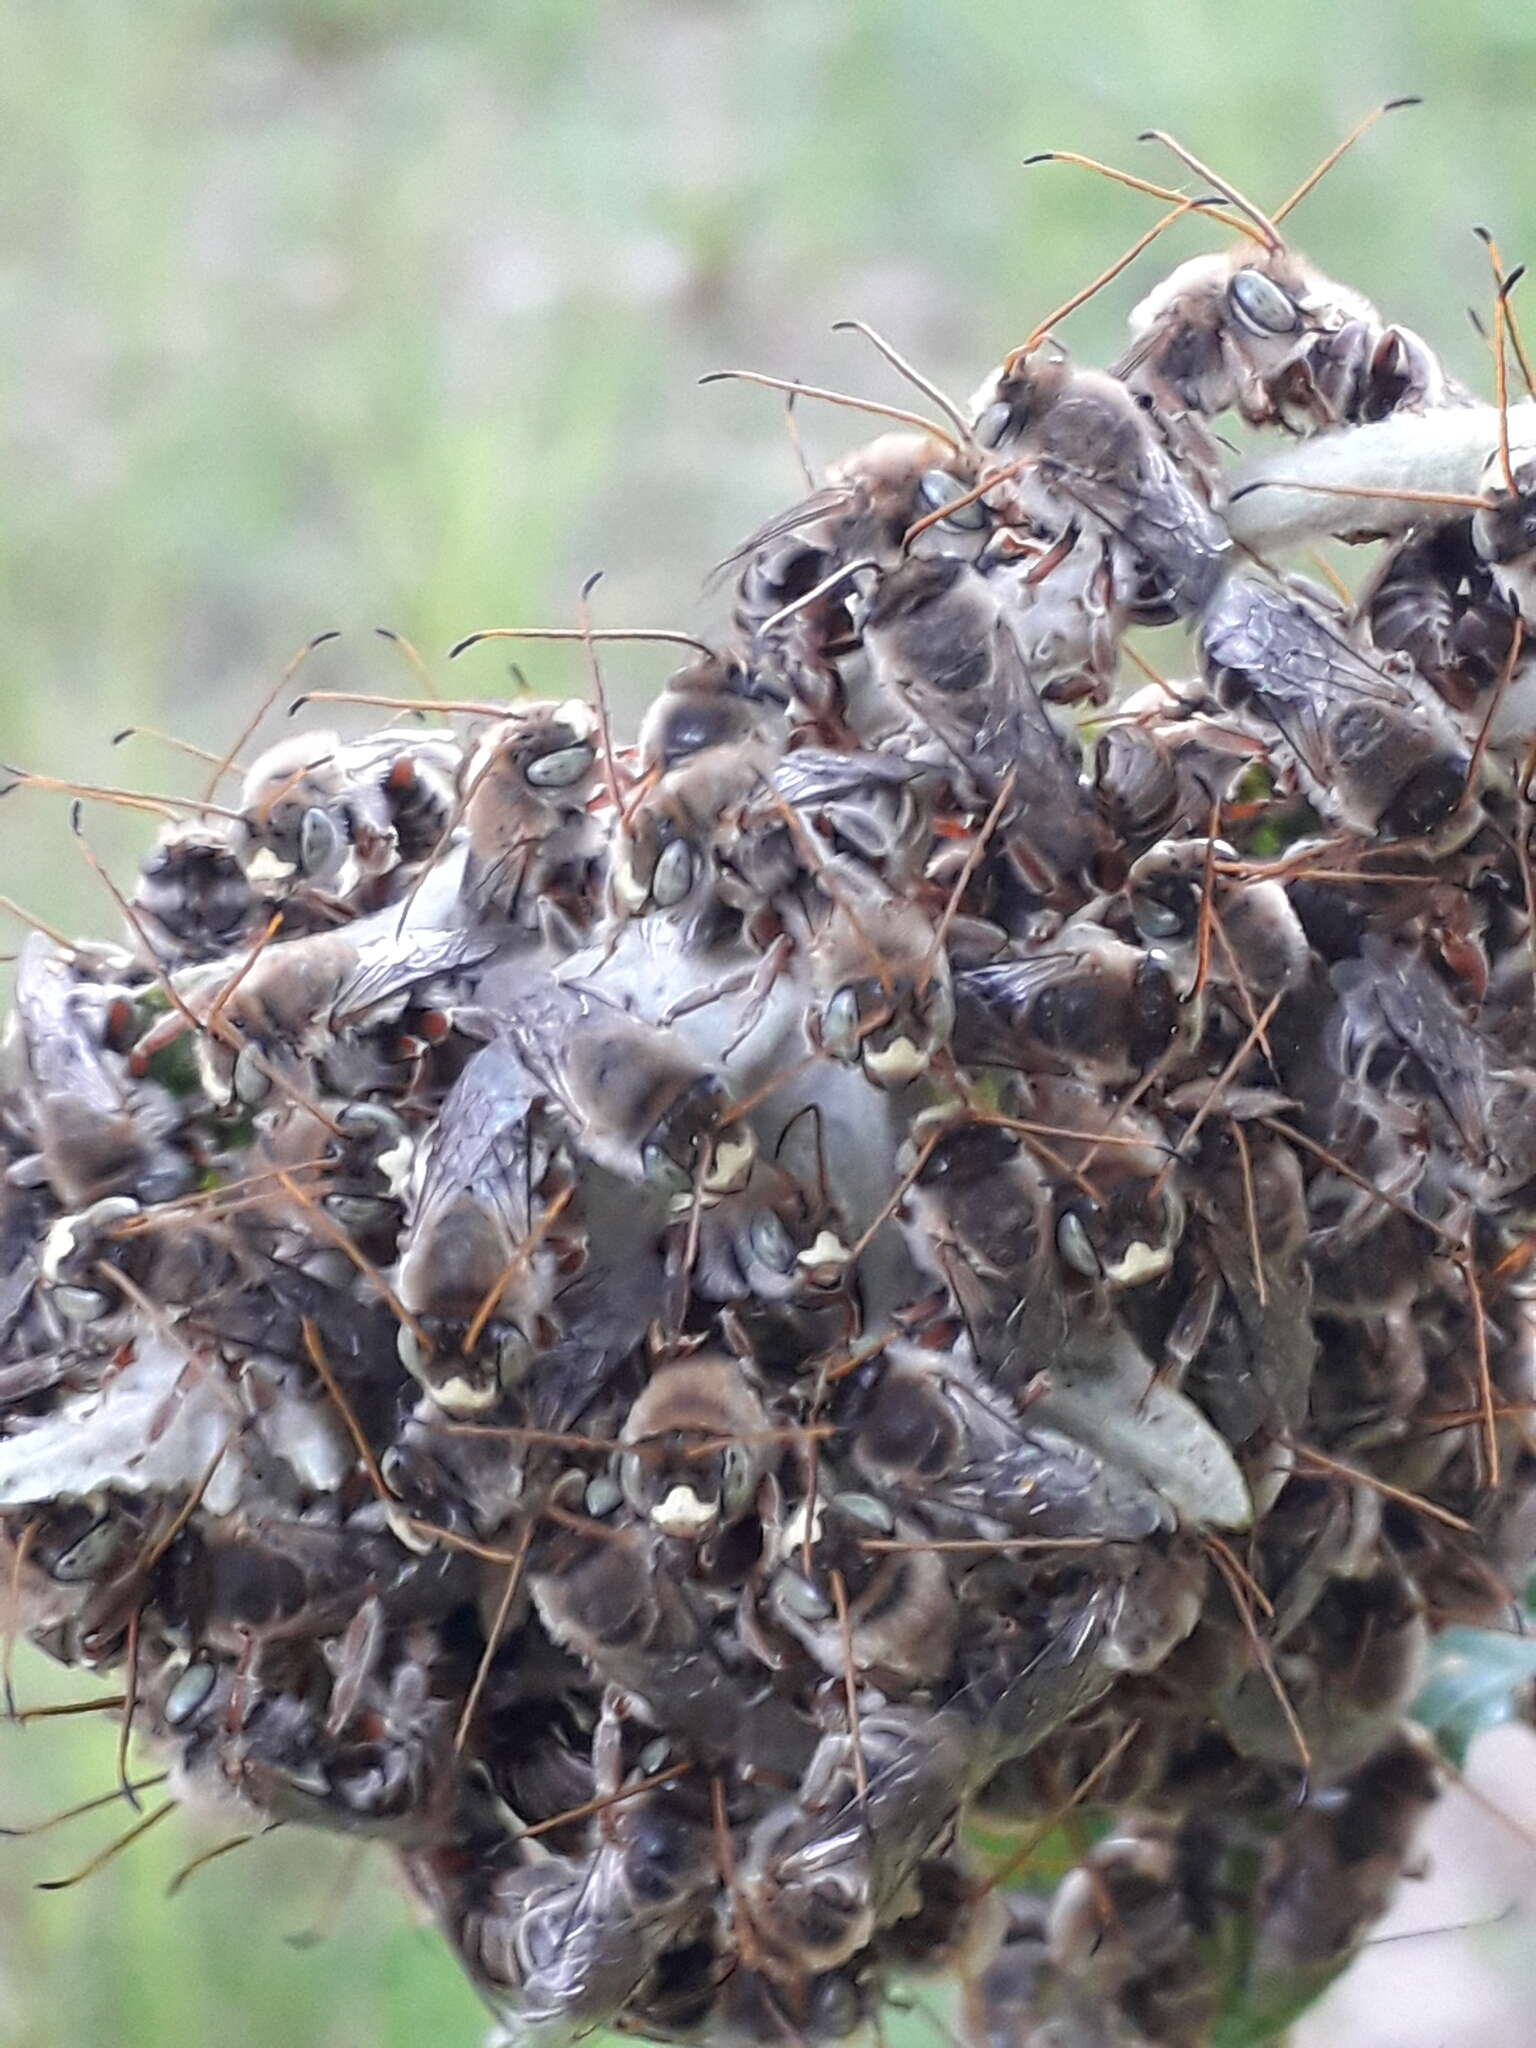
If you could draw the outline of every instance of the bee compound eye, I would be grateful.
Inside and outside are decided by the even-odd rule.
[[[596,757],[594,748],[588,743],[584,742],[545,754],[530,762],[525,772],[528,783],[535,788],[559,789],[568,788],[580,781],[593,767]]]
[[[60,1583],[83,1583],[92,1580],[108,1563],[117,1548],[117,1530],[110,1516],[103,1516],[94,1523],[58,1557],[51,1570],[51,1576]]]
[[[217,1666],[204,1659],[199,1659],[188,1665],[175,1682],[167,1695],[163,1711],[166,1722],[173,1727],[183,1726],[194,1717],[207,1702],[217,1683]]]
[[[1266,338],[1296,333],[1303,323],[1300,308],[1287,292],[1262,272],[1244,267],[1235,273],[1228,286],[1228,299],[1236,320],[1252,334]]]
[[[1013,408],[1005,401],[997,401],[984,408],[977,418],[973,428],[973,437],[979,445],[988,448],[996,448],[1010,432],[1013,416]]]
[[[924,472],[919,481],[918,492],[924,507],[930,512],[939,511],[968,495],[965,487],[948,472],[940,469],[931,469]],[[947,514],[941,522],[958,530],[979,531],[989,524],[987,511],[978,499]]]
[[[776,1587],[779,1602],[792,1615],[806,1622],[819,1623],[829,1618],[834,1612],[834,1605],[811,1579],[796,1569],[787,1567],[778,1574]]]
[[[271,1095],[274,1085],[261,1055],[254,1046],[248,1043],[241,1046],[235,1058],[232,1081],[234,1096],[247,1107],[257,1107]]]
[[[1137,894],[1132,901],[1132,917],[1138,931],[1150,941],[1165,940],[1185,934],[1191,928],[1187,908],[1151,894]]]
[[[652,875],[651,894],[656,906],[664,909],[674,907],[683,901],[693,889],[695,878],[695,861],[693,851],[687,841],[677,838],[668,844],[658,858]]]
[[[495,1353],[498,1383],[503,1389],[518,1385],[528,1374],[534,1361],[534,1351],[526,1336],[520,1330],[508,1329],[496,1340]]]
[[[653,1137],[642,1146],[641,1163],[645,1179],[656,1191],[669,1196],[682,1195],[690,1189],[692,1182],[690,1172],[669,1154],[661,1140]]]
[[[1056,1228],[1057,1248],[1064,1263],[1077,1272],[1089,1278],[1098,1278],[1101,1270],[1099,1259],[1082,1218],[1076,1211],[1068,1210],[1058,1220]]]
[[[106,1316],[111,1306],[109,1298],[97,1290],[64,1284],[53,1287],[50,1292],[50,1299],[60,1315],[70,1322],[83,1324],[95,1322]]]
[[[821,1036],[824,1049],[834,1058],[852,1064],[858,1058],[860,1039],[860,1018],[857,994],[851,987],[844,987],[834,994],[823,1011],[821,1023]]]
[[[728,1513],[735,1515],[742,1513],[751,1502],[756,1478],[756,1468],[752,1455],[745,1447],[732,1444],[725,1449],[721,1462],[722,1477],[721,1502]]]
[[[753,1218],[749,1231],[749,1239],[754,1256],[777,1273],[789,1272],[795,1261],[795,1244],[782,1221],[773,1211],[766,1211]]]
[[[299,864],[302,873],[311,878],[327,874],[339,865],[345,842],[340,828],[330,814],[318,807],[312,807],[304,813],[299,830]]]

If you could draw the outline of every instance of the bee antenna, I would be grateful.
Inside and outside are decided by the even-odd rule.
[[[506,705],[486,701],[438,700],[427,706],[419,700],[378,693],[318,690],[299,694],[289,704],[286,715],[290,717],[313,703],[345,703],[410,712],[423,719],[428,711],[479,716],[501,717],[505,715]]]
[[[1072,295],[1036,326],[1024,343],[1005,358],[1005,369],[1011,370],[1052,334],[1051,330],[1064,318],[1090,299],[1125,270],[1151,243],[1176,222],[1191,212],[1200,210],[1205,202],[1199,199],[1182,200],[1144,233],[1119,257],[1088,284]]]
[[[473,1723],[491,1666],[500,1647],[517,1593],[522,1581],[537,1520],[536,1514],[526,1521],[518,1539],[512,1563],[508,1568],[502,1591],[472,1683],[467,1693],[454,1736],[454,1751],[456,1755],[462,1751]]]
[[[176,1809],[178,1802],[174,1799],[168,1799],[150,1814],[139,1821],[68,1878],[40,1882],[34,1888],[40,1891],[54,1892],[73,1887],[91,1877]]]
[[[711,659],[717,652],[711,645],[696,636],[674,629],[645,629],[607,628],[585,631],[581,628],[549,628],[531,627],[482,629],[465,637],[450,650],[449,658],[454,659],[471,647],[485,640],[503,638],[537,641],[660,643],[692,649]],[[588,581],[594,585],[603,572]]]
[[[1393,111],[1422,104],[1421,98],[1415,94],[1388,99],[1362,118],[1340,143],[1335,146],[1271,216],[1272,223],[1278,224],[1304,199],[1347,152],[1386,114]]]
[[[187,756],[209,764],[218,764],[222,758],[210,750],[151,726],[131,725],[113,734],[110,743],[114,748],[133,738],[151,739]],[[235,772],[244,772],[237,767]]]
[[[255,711],[239,733],[225,756],[221,757],[205,790],[205,796],[211,799],[223,777],[304,661],[318,648],[341,637],[339,629],[327,629],[311,638],[291,657],[271,690],[264,695]]]
[[[403,635],[392,629],[384,626],[374,626],[375,635],[387,641],[397,649],[408,665],[420,678],[429,695],[435,699],[440,693],[425,661],[413,643]]]
[[[203,800],[166,797],[108,786],[84,783],[18,767],[14,764],[0,762],[0,770],[18,779],[11,787],[28,786],[47,792],[69,795],[78,799],[104,802],[122,808],[155,813],[173,822],[183,810],[234,819],[239,815],[226,807]]]
[[[95,1796],[39,1821],[20,1827],[0,1827],[0,1836],[12,1839],[35,1837],[50,1831],[71,1821],[115,1804],[124,1797],[124,1789],[120,1784],[107,1793]],[[167,1781],[170,1772],[161,1772],[137,1781],[133,1785],[134,1794],[155,1788]]]
[[[832,323],[832,332],[856,332],[868,340],[896,371],[933,402],[955,427],[963,446],[971,442],[971,427],[957,405],[935,384],[920,372],[870,325],[862,320],[849,318]]]
[[[612,742],[610,714],[590,617],[590,599],[604,572],[598,570],[591,573],[581,585],[577,600],[578,635],[582,641],[597,713],[605,780],[616,816],[622,812],[623,800]]]
[[[1228,196],[1224,193],[1204,196],[1194,201],[1186,201],[1186,195],[1169,188],[1076,152],[1066,151],[1037,152],[1023,160],[1026,167],[1045,162],[1067,163],[1105,177],[1128,188],[1172,204],[1190,204],[1221,225],[1256,241],[1263,239],[1256,228],[1246,219],[1214,211],[1215,207]]]
[[[17,903],[7,895],[0,894],[0,909],[49,939],[62,950],[73,957],[80,950],[75,943],[56,928],[46,923]]]
[[[1523,263],[1505,277],[1502,271],[1502,259],[1493,236],[1486,227],[1474,227],[1474,232],[1487,249],[1499,300],[1504,302],[1506,330],[1529,395],[1536,398],[1536,379],[1509,298],[1514,286],[1524,276],[1526,267]],[[1487,339],[1478,322],[1474,321],[1482,338]]]
[[[1273,221],[1231,184],[1209,168],[1166,131],[1154,129],[1140,133],[1137,140],[1159,142],[1198,175],[1216,188],[1223,196],[1252,222],[1272,253],[1280,253],[1286,245]]]
[[[697,380],[701,386],[723,381],[739,381],[800,397],[808,397],[912,426],[940,441],[958,453],[961,446],[949,432],[930,419],[917,413],[837,391],[753,371],[733,369],[709,373]]]

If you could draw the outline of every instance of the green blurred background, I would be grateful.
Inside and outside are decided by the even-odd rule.
[[[1375,99],[1417,90],[1428,104],[1392,118],[1308,202],[1295,231],[1316,258],[1432,339],[1482,389],[1488,372],[1465,309],[1488,298],[1474,222],[1493,225],[1512,259],[1536,255],[1536,180],[1530,175],[1536,12],[1505,0],[1285,1],[1260,9],[1186,0],[1047,8],[1020,0],[637,0],[582,6],[568,0],[4,0],[0,30],[0,757],[55,772],[186,792],[196,779],[176,756],[111,734],[137,720],[222,746],[311,633],[344,629],[305,672],[311,687],[416,688],[372,626],[409,634],[446,684],[445,646],[483,624],[570,621],[581,578],[601,567],[600,623],[709,625],[703,571],[800,486],[777,400],[761,391],[695,388],[704,371],[743,363],[903,400],[889,370],[831,321],[861,315],[963,396],[1004,348],[1150,223],[1151,203],[1062,167],[1021,168],[1028,151],[1067,146],[1168,175],[1135,132],[1162,124],[1272,204]],[[214,1835],[173,1820],[89,1885],[45,1896],[32,1883],[70,1870],[119,1824],[110,1813],[41,1840],[0,1844],[0,2045],[453,2048],[479,2040],[479,2011],[387,1877],[333,1843],[281,1834],[216,1864],[167,1904],[166,1879]],[[1388,1949],[1379,1992],[1315,2026],[1311,2042],[1530,2048],[1531,1974],[1512,1998],[1507,1966],[1530,1922]],[[66,925],[111,923],[55,799],[22,790],[0,806],[0,884]],[[0,1820],[16,1824],[111,1783],[111,1730],[70,1721],[0,1731]],[[1075,318],[1067,335],[1085,358],[1110,354],[1156,256]],[[1533,1863],[1466,1846],[1465,1826],[1441,1852],[1486,1881],[1446,1917],[1495,1911]],[[125,879],[145,835],[142,819],[93,808],[92,838]],[[800,425],[813,462],[873,431],[851,417],[807,405]],[[664,671],[664,656],[635,648],[610,661],[615,699],[633,709]],[[452,688],[494,693],[507,661],[493,644],[456,665]],[[17,1679],[28,1703],[81,1690],[23,1656]],[[527,658],[539,687],[575,687],[565,655]],[[1513,1808],[1536,1773],[1518,1750],[1497,1796]],[[1157,253],[1168,262],[1203,245],[1192,225]]]

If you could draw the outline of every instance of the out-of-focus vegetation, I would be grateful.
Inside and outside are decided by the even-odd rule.
[[[1480,388],[1488,372],[1464,309],[1488,298],[1473,222],[1491,223],[1512,259],[1536,254],[1536,193],[1527,146],[1536,91],[1536,14],[1492,0],[1401,0],[1394,8],[1101,0],[1089,8],[952,0],[446,0],[428,9],[389,0],[9,0],[0,31],[0,754],[37,769],[183,791],[197,786],[189,764],[117,729],[148,722],[222,748],[301,642],[325,626],[345,630],[304,672],[309,686],[415,689],[372,626],[408,633],[446,683],[445,646],[477,625],[569,620],[580,579],[602,566],[601,622],[708,624],[700,574],[800,482],[776,400],[745,388],[695,389],[704,371],[744,363],[901,399],[888,369],[831,320],[861,315],[962,395],[1009,343],[1150,224],[1151,203],[1061,166],[1022,169],[1025,154],[1057,144],[1166,172],[1134,134],[1162,124],[1273,203],[1374,99],[1421,90],[1429,104],[1385,123],[1307,203],[1295,232],[1314,257],[1432,338]],[[286,1832],[216,1863],[167,1904],[167,1877],[211,1837],[172,1820],[86,1886],[38,1896],[31,1882],[76,1867],[118,1815],[0,1848],[0,2042],[5,2046],[402,2048],[475,2042],[481,2021],[451,1967],[371,1861],[346,1895],[346,1848]],[[48,918],[105,929],[112,914],[72,845],[62,802],[22,790],[0,807],[0,883]],[[0,1732],[0,1820],[16,1824],[111,1784],[111,1730],[72,1720]],[[1086,357],[1110,354],[1137,290],[1210,232],[1187,225],[1064,330]],[[145,838],[145,821],[92,807],[88,830],[121,874]],[[799,423],[813,461],[872,431],[855,417],[807,406]],[[613,655],[615,698],[633,707],[662,672],[655,650]],[[454,689],[496,692],[507,652],[492,644],[457,664]],[[566,657],[529,652],[524,667],[541,688],[575,686]],[[16,1675],[26,1703],[73,1688],[26,1657]],[[302,1952],[287,1937],[336,1927]]]

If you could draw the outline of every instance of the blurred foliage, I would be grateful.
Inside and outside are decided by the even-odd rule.
[[[779,407],[762,391],[693,388],[703,371],[744,363],[898,398],[890,371],[830,321],[857,313],[963,395],[1010,342],[1149,224],[1149,203],[1065,167],[1021,168],[1026,153],[1057,144],[1152,168],[1137,131],[1163,124],[1273,204],[1373,100],[1419,89],[1431,103],[1386,122],[1308,201],[1295,230],[1315,258],[1432,338],[1474,383],[1488,381],[1464,308],[1488,298],[1473,222],[1493,225],[1512,260],[1536,253],[1536,189],[1518,187],[1536,78],[1536,15],[1489,0],[1401,0],[1393,9],[1102,0],[1090,10],[982,0],[445,0],[428,10],[396,0],[11,0],[0,9],[0,756],[39,768],[186,792],[197,772],[149,741],[110,742],[132,720],[223,747],[312,632],[345,629],[304,671],[310,687],[416,688],[371,626],[408,633],[446,685],[445,645],[480,624],[569,620],[581,577],[604,566],[600,622],[709,624],[700,571],[799,487]],[[165,1879],[208,1838],[173,1820],[79,1890],[38,1897],[29,1885],[84,1858],[101,1818],[8,1850],[0,1870],[0,2043],[6,2048],[297,2041],[323,2048],[476,2041],[478,2009],[373,1862],[339,1904],[346,1848],[286,1832],[217,1862],[167,1905]],[[71,843],[59,800],[23,790],[0,809],[4,888],[50,918],[104,929],[111,915]],[[111,1783],[111,1730],[69,1720],[0,1734],[0,1812],[14,1823]],[[1066,335],[1085,358],[1108,355],[1156,256],[1072,318]],[[145,820],[93,807],[91,836],[122,874],[145,837]],[[806,407],[800,427],[815,462],[871,431],[856,418]],[[609,663],[616,699],[632,711],[663,672],[656,652],[632,649]],[[452,687],[484,693],[504,684],[505,648],[467,655]],[[530,650],[524,667],[540,688],[575,687],[570,657]],[[283,1940],[334,1907],[338,1931],[301,1953]],[[63,1683],[24,1658],[17,1679],[30,1702]],[[1206,244],[1190,224],[1167,237],[1166,262]]]
[[[1536,1637],[1468,1627],[1452,1627],[1442,1632],[1435,1642],[1430,1667],[1414,1709],[1414,1717],[1432,1736],[1441,1751],[1458,1770],[1464,1766],[1472,1742],[1484,1731],[1513,1721],[1530,1719],[1533,1686],[1536,1682]]]

